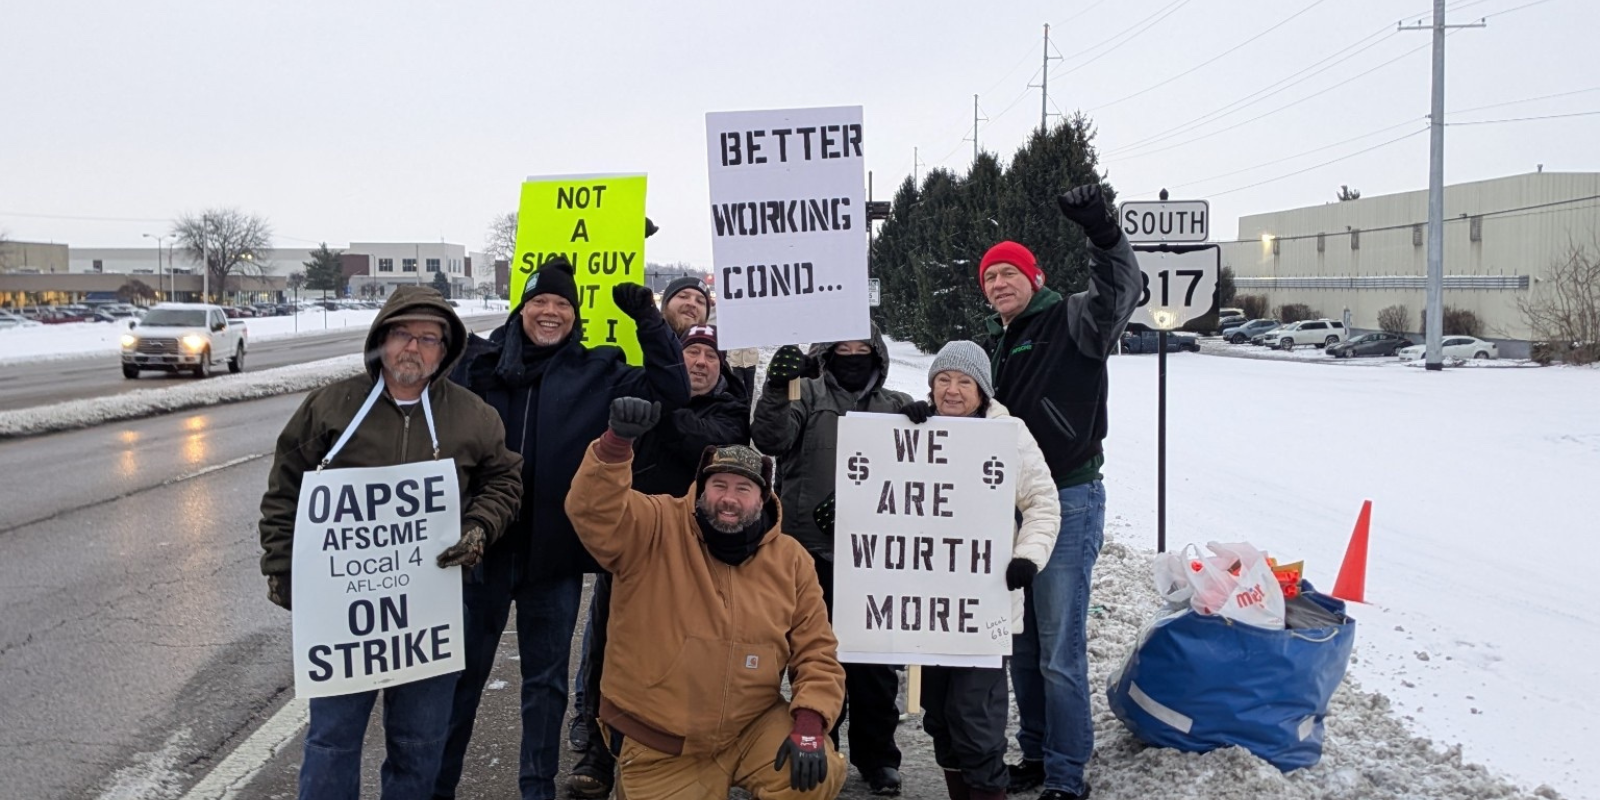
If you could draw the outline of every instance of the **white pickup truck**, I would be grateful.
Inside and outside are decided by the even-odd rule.
[[[243,371],[246,352],[246,332],[241,320],[228,320],[220,306],[207,304],[163,303],[152,307],[142,319],[129,324],[130,332],[121,336],[121,361],[124,378],[137,379],[141,370],[177,371],[191,370],[197,378],[209,377],[216,363],[225,362],[230,372],[237,373]]]

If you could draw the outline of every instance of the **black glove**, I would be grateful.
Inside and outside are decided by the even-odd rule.
[[[778,349],[769,363],[767,371],[767,383],[772,386],[786,385],[792,380],[803,377],[814,377],[820,373],[820,366],[816,361],[805,354],[795,345],[786,345]]]
[[[292,610],[291,594],[292,584],[291,574],[286,572],[280,575],[268,575],[268,599],[273,603],[287,610]]]
[[[486,540],[486,533],[480,525],[474,524],[464,530],[457,543],[449,547],[438,555],[436,562],[440,568],[459,566],[470,569],[479,563],[484,551]]]
[[[901,412],[914,424],[922,424],[935,415],[935,410],[928,402],[919,400],[902,407]]]
[[[1009,563],[1006,569],[1006,585],[1009,590],[1013,591],[1031,586],[1038,572],[1038,566],[1030,560],[1023,558],[1013,558]]]
[[[641,284],[621,283],[614,286],[612,293],[613,299],[618,309],[636,322],[643,322],[650,318],[660,318],[660,310],[656,307],[653,292]]]
[[[813,510],[813,518],[820,532],[831,538],[834,534],[836,509],[835,500],[835,494],[831,493]]]
[[[660,418],[661,405],[659,401],[649,401],[635,397],[621,397],[612,401],[610,408],[609,427],[618,437],[631,440],[636,439],[655,426]]]
[[[1077,187],[1058,197],[1058,205],[1063,215],[1081,227],[1094,245],[1103,249],[1115,246],[1122,234],[1112,211],[1105,201],[1100,185],[1096,183]]]
[[[790,784],[794,791],[808,792],[825,782],[828,768],[828,760],[824,740],[823,721],[820,715],[808,709],[798,709],[793,713],[794,725],[791,733],[780,746],[774,762],[774,771],[781,771],[786,761],[790,762]]]

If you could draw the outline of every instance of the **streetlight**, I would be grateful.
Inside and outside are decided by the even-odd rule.
[[[158,290],[162,289],[162,281],[161,250],[163,240],[169,236],[165,235],[154,235],[147,233],[141,234],[145,238],[151,238],[156,240],[158,244],[157,248],[158,264],[157,274],[158,276]],[[170,294],[170,290],[165,290],[164,295]]]

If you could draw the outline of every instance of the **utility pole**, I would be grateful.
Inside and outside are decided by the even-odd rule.
[[[920,185],[920,175],[919,170],[922,163],[918,154],[918,148],[914,147],[913,180],[914,188]]]
[[[1030,84],[1030,88],[1041,88],[1041,114],[1040,133],[1045,134],[1048,129],[1047,121],[1049,116],[1048,111],[1048,82],[1049,62],[1053,60],[1061,60],[1062,56],[1050,56],[1049,32],[1050,28],[1049,24],[1044,24],[1043,64],[1041,74],[1041,84],[1035,85]]]
[[[1452,26],[1446,25],[1445,0],[1434,0],[1432,25],[1398,26],[1398,30],[1432,30],[1432,79],[1430,125],[1430,166],[1428,207],[1429,211],[1425,318],[1424,324],[1426,370],[1442,371],[1443,243],[1445,41],[1447,28],[1487,27],[1483,18],[1473,24]]]
[[[988,121],[987,118],[980,117],[979,104],[978,105],[979,95],[974,94],[974,119],[972,139],[974,147],[974,154],[973,161],[975,163],[979,156],[980,152],[978,139],[979,125],[980,121]]]

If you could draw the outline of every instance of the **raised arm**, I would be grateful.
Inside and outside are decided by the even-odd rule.
[[[687,406],[691,396],[687,373],[682,360],[682,350],[679,340],[664,321],[649,289],[639,284],[620,284],[613,288],[613,298],[620,309],[635,321],[643,358],[643,368],[630,367],[623,370],[614,383],[612,397],[641,397],[662,402],[669,410]]]
[[[818,373],[821,368],[795,345],[785,345],[775,353],[768,366],[767,379],[754,412],[754,420],[751,426],[753,441],[757,449],[768,455],[781,456],[791,451],[800,440],[811,400],[810,388],[803,384],[801,398],[795,402],[788,399],[788,386],[790,381]]]
[[[632,441],[653,426],[659,418],[661,404],[636,398],[620,398],[612,402],[610,426],[588,449],[566,495],[565,510],[579,538],[600,565],[609,572],[617,573],[648,558],[660,536],[661,499],[644,495],[632,490]]]
[[[1142,279],[1135,254],[1115,219],[1097,183],[1076,188],[1058,197],[1058,204],[1064,216],[1081,226],[1089,240],[1090,280],[1088,288],[1067,298],[1067,328],[1081,351],[1091,358],[1104,359],[1114,352],[1118,341],[1137,304],[1141,293]]]

